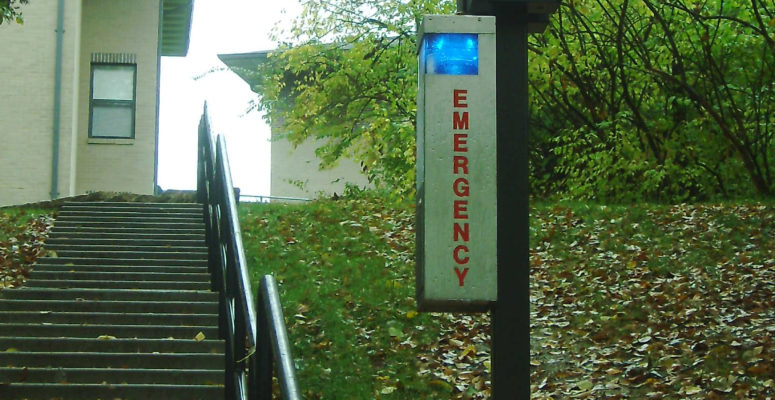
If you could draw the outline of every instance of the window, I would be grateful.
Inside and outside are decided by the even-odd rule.
[[[136,79],[136,64],[97,63],[93,62],[91,70],[91,87],[89,137],[94,138],[134,138]]]

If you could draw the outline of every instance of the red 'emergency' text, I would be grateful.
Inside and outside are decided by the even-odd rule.
[[[468,221],[468,201],[470,190],[468,175],[468,146],[469,112],[463,109],[468,109],[467,98],[467,90],[461,89],[453,89],[453,98],[452,124],[453,130],[453,163],[452,167],[455,179],[451,187],[456,199],[452,203],[453,211],[453,236],[454,248],[452,252],[452,258],[455,263],[454,270],[460,287],[464,286],[466,277],[470,269],[464,266],[469,263],[470,259],[468,244],[470,237],[470,227]]]

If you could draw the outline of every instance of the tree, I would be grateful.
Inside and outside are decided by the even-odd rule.
[[[536,38],[531,75],[533,102],[533,131],[539,151],[533,164],[545,192],[560,191],[576,197],[623,200],[646,199],[676,201],[758,194],[768,196],[775,191],[771,166],[775,159],[773,140],[775,134],[771,110],[775,107],[773,40],[775,36],[775,4],[766,5],[759,0],[671,1],[590,0],[569,2],[560,9],[546,35]]]
[[[368,2],[345,0],[309,0],[302,2],[303,10],[288,35],[292,40],[286,38],[256,73],[256,91],[261,94],[260,107],[265,110],[270,121],[282,123],[287,139],[298,144],[310,138],[322,139],[326,144],[317,150],[324,167],[334,165],[340,157],[349,156],[360,162],[370,181],[402,195],[411,195],[414,189],[415,165],[415,117],[417,81],[416,30],[423,14],[449,13],[454,10],[452,2],[408,0],[383,0]]]
[[[770,196],[775,192],[775,5],[772,0],[570,0],[562,3],[545,34],[530,37],[531,133],[531,185],[534,194],[612,201],[689,201],[757,195]],[[318,151],[325,167],[345,155],[360,159],[371,180],[406,195],[413,191],[416,81],[416,29],[423,13],[453,13],[452,1],[382,0],[367,3],[353,0],[308,0],[282,47],[256,73],[260,104],[272,122],[281,122],[289,139],[296,143],[312,137],[327,141]]]
[[[9,23],[14,22],[19,24],[23,24],[23,19],[21,11],[21,5],[28,4],[28,0],[0,0],[0,26],[5,22]]]

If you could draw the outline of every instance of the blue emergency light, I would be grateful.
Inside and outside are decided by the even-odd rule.
[[[424,41],[421,51],[421,57],[424,57],[424,63],[426,67],[425,74],[453,75],[478,75],[479,69],[478,34],[466,33],[430,33],[423,36]]]

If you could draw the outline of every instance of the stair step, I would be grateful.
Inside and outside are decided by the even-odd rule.
[[[177,400],[222,400],[224,396],[224,390],[222,386],[210,385],[162,385],[140,384],[74,384],[66,383],[62,384],[40,383],[14,383],[6,386],[0,386],[0,394],[4,400],[19,400],[24,399],[28,400],[77,399],[111,399],[132,400],[136,399],[143,400],[154,399]]]
[[[62,300],[105,300],[114,301],[118,300],[131,301],[217,301],[217,293],[206,291],[171,290],[129,289],[67,289],[31,288],[23,287],[16,289],[7,289],[3,291],[3,298],[8,299]]]
[[[138,223],[171,224],[177,224],[202,223],[203,220],[201,216],[162,216],[146,214],[139,214],[136,216],[104,216],[97,213],[90,214],[68,215],[58,215],[56,219],[56,223],[64,223],[64,222],[76,224],[81,223],[119,223],[122,225]]]
[[[92,352],[88,353],[74,352],[23,352],[6,352],[0,353],[0,366],[33,367],[104,368],[136,368],[183,369],[194,366],[198,369],[211,369],[224,368],[224,354],[176,353],[114,353]]]
[[[202,302],[182,301],[169,301],[165,302],[151,301],[104,301],[82,300],[20,300],[0,299],[0,310],[11,311],[37,311],[66,312],[97,312],[128,313],[182,313],[203,314],[218,313],[218,302],[206,301]],[[8,289],[2,292],[7,293]]]
[[[53,238],[49,237],[45,242],[46,249],[55,246],[72,245],[79,246],[111,246],[115,247],[124,246],[134,246],[139,248],[154,247],[162,247],[166,248],[173,247],[199,247],[201,248],[206,246],[204,238],[191,240],[182,239],[178,239],[173,235],[167,238],[161,239],[138,239],[136,235],[129,235],[124,238],[72,238],[70,235]]]
[[[70,202],[61,207],[44,247],[48,256],[39,258],[25,287],[0,291],[0,399],[187,399],[224,399],[225,343],[219,339],[219,294],[210,291],[210,278],[203,220],[204,208],[201,204],[173,203]],[[203,341],[194,340],[200,332],[206,337]]]
[[[88,368],[34,368],[8,367],[0,369],[0,382],[11,383],[24,382],[33,383],[60,382],[65,381],[69,384],[103,382],[114,384],[126,383],[131,384],[166,384],[181,385],[179,384],[216,386],[222,384],[224,376],[224,370],[190,369],[110,369]]]
[[[51,229],[47,241],[52,239],[57,240],[75,240],[77,239],[102,240],[195,240],[205,242],[205,232],[192,231],[182,232],[175,230],[172,232],[164,233],[157,230],[153,233],[142,230],[128,230],[119,228],[105,229],[100,229],[84,228],[82,229],[70,228]]]
[[[0,311],[0,321],[7,323],[74,324],[83,324],[100,325],[111,324],[134,325],[165,325],[188,326],[216,326],[218,322],[218,314],[210,314],[136,313],[113,313],[105,312],[101,313],[89,312],[61,312],[19,311]],[[3,351],[1,343],[0,351]]]
[[[30,337],[0,337],[0,352],[6,352],[10,349],[26,352],[107,352],[130,353],[207,353],[220,354],[224,352],[224,342],[215,338],[206,339],[200,342],[190,339],[122,339],[102,340],[94,338],[31,337]]]
[[[88,221],[84,220],[80,221],[55,220],[54,224],[54,228],[116,228],[126,228],[145,229],[146,231],[173,230],[183,230],[204,229],[204,223],[200,222],[176,222],[172,223],[160,222],[129,222],[109,221],[105,222],[93,221]]]
[[[154,216],[191,217],[195,216],[200,218],[204,215],[203,208],[192,209],[186,208],[114,208],[95,207],[85,206],[78,207],[62,207],[57,214],[58,217],[67,217],[87,215],[107,216],[118,217],[130,217],[151,215]]]
[[[102,282],[108,284],[112,281],[116,284],[120,281],[139,282],[146,282],[150,283],[159,282],[201,283],[209,285],[199,290],[209,290],[210,275],[200,268],[195,267],[200,273],[175,273],[159,272],[155,269],[150,268],[139,271],[134,271],[140,267],[129,267],[113,266],[114,271],[107,271],[103,269],[95,271],[87,271],[80,269],[91,266],[71,266],[72,270],[63,268],[54,268],[59,266],[49,267],[45,269],[37,265],[30,273],[30,279],[27,284],[28,288],[32,284],[53,280],[62,281],[76,280]],[[172,268],[182,268],[180,267],[168,267]]]
[[[210,282],[168,281],[121,280],[89,280],[81,279],[57,280],[31,279],[24,285],[29,288],[58,288],[62,289],[71,288],[117,289],[143,289],[162,290],[166,289],[175,290],[210,290]]]
[[[207,267],[207,260],[199,259],[135,259],[101,258],[69,257],[44,257],[39,259],[39,263],[47,264],[70,265],[114,265],[137,266],[176,266],[199,267]]]
[[[214,326],[201,326],[147,325],[86,325],[76,324],[2,323],[0,327],[0,336],[18,336],[23,334],[28,337],[58,337],[97,338],[101,336],[110,336],[118,338],[156,338],[160,339],[172,337],[178,339],[193,339],[198,333],[202,332],[206,338],[218,338],[218,328]],[[0,365],[4,365],[1,358]]]
[[[117,249],[113,251],[108,249],[80,250],[61,249],[56,251],[57,257],[72,258],[78,257],[89,258],[130,259],[151,259],[160,260],[173,259],[196,260],[207,260],[207,251],[197,251],[176,251],[168,249],[145,251],[136,251]],[[51,257],[42,257],[45,258],[53,258]]]
[[[131,243],[127,244],[119,245],[73,244],[51,244],[45,243],[44,250],[55,250],[59,255],[63,251],[83,253],[96,252],[124,254],[122,253],[132,252],[142,254],[151,253],[149,254],[162,253],[187,253],[207,256],[207,248],[203,246],[144,246],[135,245]]]
[[[102,210],[109,209],[118,209],[123,210],[130,209],[151,210],[155,209],[159,210],[170,209],[203,210],[203,205],[199,203],[173,203],[151,202],[119,202],[97,201],[91,202],[68,202],[62,205],[62,209],[75,209],[83,207],[95,207]]]
[[[204,229],[190,229],[158,228],[151,230],[143,228],[136,228],[120,227],[116,228],[82,227],[59,227],[53,226],[49,233],[49,237],[59,237],[66,236],[76,238],[84,237],[97,238],[131,237],[144,238],[166,237],[193,238],[199,238],[203,239],[205,236]]]
[[[55,264],[36,264],[30,273],[30,277],[49,279],[63,275],[48,275],[51,274],[70,273],[77,274],[97,274],[106,273],[103,275],[93,275],[95,279],[109,278],[114,273],[128,274],[128,278],[134,273],[153,274],[157,273],[162,274],[169,274],[171,280],[183,279],[181,280],[197,281],[200,279],[204,279],[204,275],[210,276],[207,268],[203,266],[192,267],[184,266],[136,266],[114,265],[77,265]],[[165,280],[160,275],[156,280]],[[92,275],[83,275],[85,278]]]

